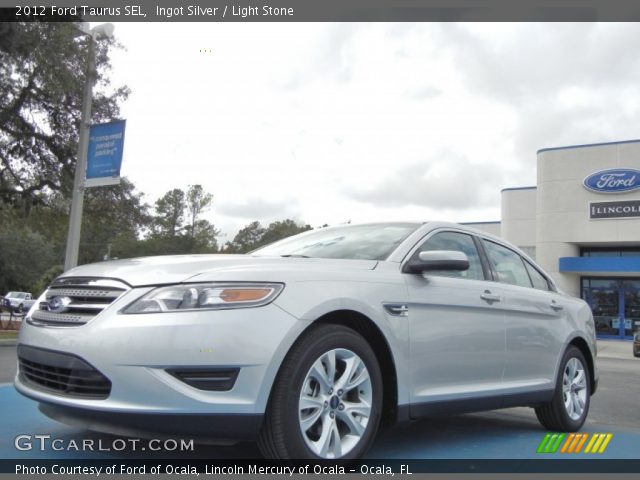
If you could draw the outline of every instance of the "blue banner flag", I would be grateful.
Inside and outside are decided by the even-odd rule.
[[[90,127],[87,157],[87,165],[85,187],[89,187],[120,184],[120,170],[122,161],[126,120],[121,120],[103,124],[97,124]]]

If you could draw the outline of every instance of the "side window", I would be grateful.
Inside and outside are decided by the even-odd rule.
[[[525,260],[524,262],[528,272],[534,288],[547,291],[549,290],[549,284],[546,278],[534,267],[530,263]]]
[[[522,259],[518,254],[507,248],[490,241],[485,240],[484,243],[487,253],[495,271],[497,272],[499,281],[503,283],[532,288],[532,284]]]
[[[440,232],[429,238],[419,249],[416,254],[423,251],[445,250],[460,251],[466,254],[468,258],[470,266],[468,270],[464,271],[430,271],[429,275],[445,276],[449,277],[482,280],[484,279],[481,261],[474,242],[471,236],[463,233],[453,232]]]

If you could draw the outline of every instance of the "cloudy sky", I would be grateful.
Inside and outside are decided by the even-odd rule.
[[[113,82],[130,86],[132,95],[122,108],[127,128],[122,174],[130,177],[151,203],[169,189],[200,183],[215,196],[213,206],[206,216],[231,239],[237,230],[255,219],[265,223],[289,217],[313,225],[389,220],[418,220],[487,221],[500,219],[500,189],[536,184],[536,150],[547,147],[639,138],[640,114],[640,27],[636,24],[416,24],[147,23],[117,23],[115,34],[126,50],[113,54]]]

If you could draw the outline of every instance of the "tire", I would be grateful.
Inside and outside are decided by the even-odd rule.
[[[15,312],[19,314],[23,313],[24,309],[24,305],[22,304],[21,304],[16,308]]]
[[[549,402],[535,409],[536,415],[539,421],[546,429],[561,432],[574,432],[579,430],[585,422],[589,410],[591,393],[590,382],[590,374],[588,365],[581,351],[574,346],[570,346],[564,354],[556,383],[556,387],[553,399]]]
[[[351,329],[338,325],[323,324],[313,327],[298,340],[285,359],[274,384],[267,409],[263,426],[258,439],[258,445],[264,457],[272,459],[348,459],[361,457],[369,448],[376,434],[380,422],[382,402],[382,379],[377,359],[371,347],[364,338]]]

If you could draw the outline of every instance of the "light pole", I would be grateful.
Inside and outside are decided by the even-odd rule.
[[[109,23],[99,25],[89,30],[88,25],[85,21],[80,26],[83,35],[88,37],[88,47],[85,82],[83,96],[81,119],[79,131],[79,139],[69,222],[69,227],[66,248],[64,270],[69,270],[77,265],[80,239],[84,193],[84,182],[86,173],[89,130],[91,120],[92,98],[92,90],[95,73],[95,40],[102,38],[109,38],[113,36],[114,26]]]

